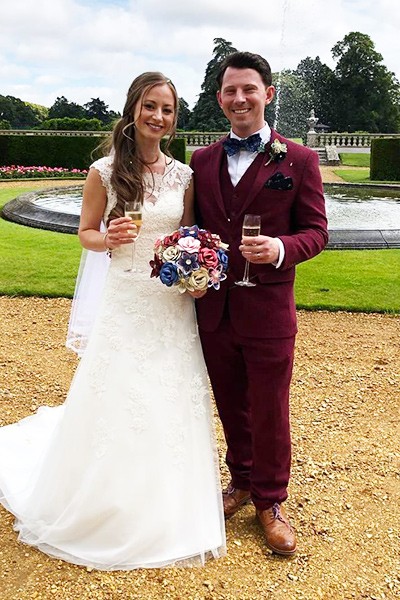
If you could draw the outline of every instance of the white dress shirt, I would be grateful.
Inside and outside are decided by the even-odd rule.
[[[227,162],[228,172],[233,186],[236,186],[246,171],[258,155],[258,151],[252,152],[241,148],[239,151],[232,156],[227,156]],[[271,135],[271,130],[268,124],[265,123],[264,127],[253,133],[259,133],[262,142],[267,143],[270,141]],[[279,245],[279,254],[278,261],[273,265],[277,268],[281,265],[284,258],[285,252],[284,244],[279,238],[275,238]],[[231,129],[230,133],[230,137],[235,138],[239,140],[244,139],[237,136]]]

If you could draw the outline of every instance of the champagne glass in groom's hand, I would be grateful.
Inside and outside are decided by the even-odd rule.
[[[242,237],[255,237],[260,234],[261,226],[261,217],[258,215],[245,214],[242,229]],[[249,280],[249,269],[250,263],[246,258],[245,268],[244,272],[243,279],[235,282],[236,285],[244,287],[253,287],[257,285]]]

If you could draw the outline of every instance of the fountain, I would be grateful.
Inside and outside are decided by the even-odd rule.
[[[326,184],[325,193],[330,235],[329,248],[400,248],[400,186],[371,186],[344,184]],[[7,219],[24,225],[66,233],[77,233],[82,200],[82,184],[65,188],[55,188],[23,194],[6,204],[3,209],[2,216]]]
[[[24,225],[65,233],[76,233],[79,225],[79,219],[82,200],[82,191],[83,185],[77,185],[60,188],[51,188],[23,194],[8,203],[4,206],[1,215],[6,219]]]

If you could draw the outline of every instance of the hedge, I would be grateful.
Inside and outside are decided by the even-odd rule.
[[[380,181],[400,181],[400,138],[377,138],[371,140],[370,178],[371,180]]]
[[[0,135],[0,165],[5,166],[15,165],[30,166],[62,167],[70,169],[87,169],[93,161],[102,155],[96,149],[104,138],[96,136],[84,135],[76,136],[70,135],[66,136],[58,135],[37,135],[31,133],[27,135]],[[183,138],[173,140],[170,146],[170,152],[176,159],[184,163],[185,157],[186,143]],[[166,140],[162,140],[162,149]]]

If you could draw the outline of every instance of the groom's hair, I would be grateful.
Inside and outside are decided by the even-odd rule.
[[[220,63],[219,71],[216,78],[219,90],[222,86],[222,81],[226,70],[229,67],[240,69],[253,69],[259,73],[266,87],[272,85],[272,75],[270,66],[267,60],[260,55],[248,52],[235,52],[229,55]]]

